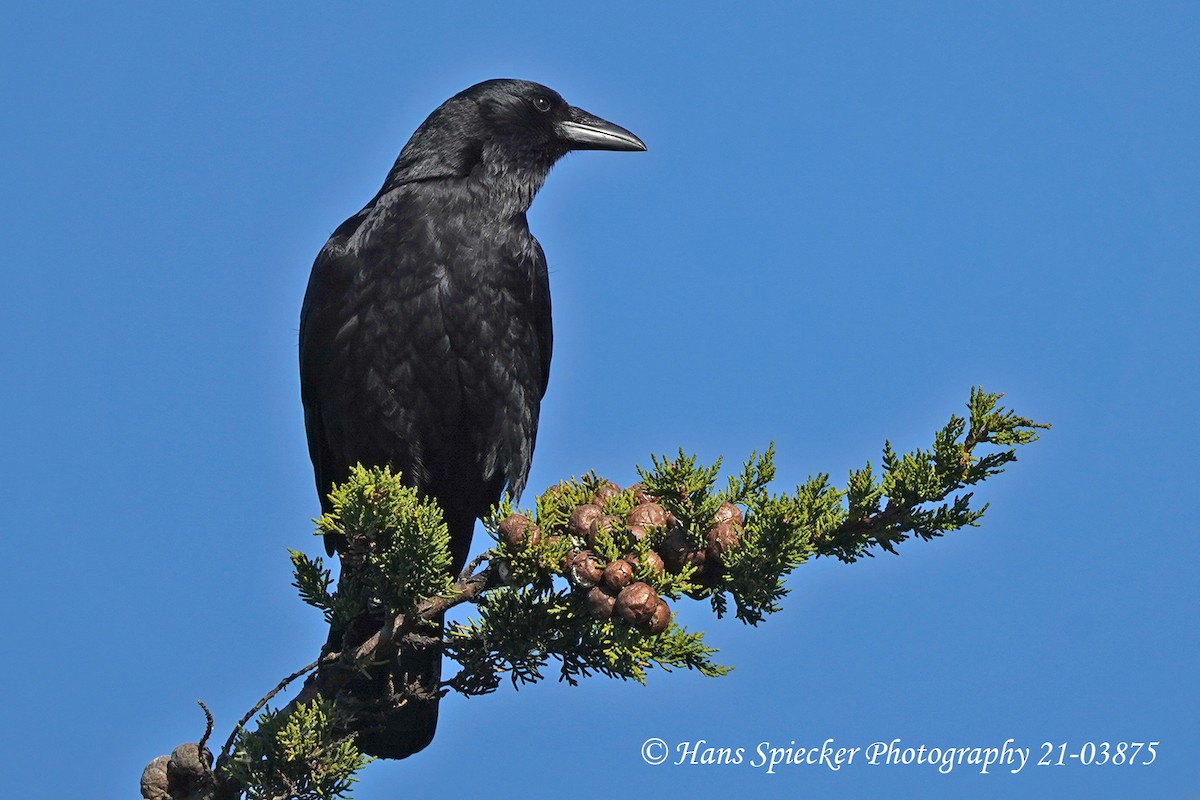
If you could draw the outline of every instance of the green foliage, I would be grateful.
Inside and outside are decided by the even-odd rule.
[[[639,467],[638,472],[648,492],[657,497],[665,509],[676,516],[682,523],[688,539],[692,546],[699,549],[704,547],[704,532],[723,500],[713,489],[722,463],[721,458],[709,466],[698,465],[696,456],[687,456],[681,449],[678,456],[673,459],[651,455],[653,468],[647,471]],[[769,448],[766,455],[767,468],[773,470],[772,452]],[[747,462],[745,473],[752,469],[751,463]]]
[[[334,534],[341,537],[342,576],[335,597],[327,593],[328,581],[320,559],[293,558],[296,580],[303,600],[322,609],[329,618],[345,621],[364,610],[368,601],[378,602],[391,613],[404,613],[414,608],[419,600],[451,591],[449,535],[441,510],[435,503],[422,500],[414,488],[404,485],[401,476],[384,467],[367,468],[356,465],[346,483],[336,486],[329,496],[334,510],[318,519],[318,535]]]
[[[348,796],[355,773],[371,760],[359,752],[352,736],[336,736],[334,728],[332,701],[317,699],[311,703],[298,705],[288,714],[269,710],[259,716],[257,728],[252,732],[244,730],[238,732],[232,755],[225,767],[225,778],[245,787],[246,800],[323,800]]]
[[[918,449],[903,455],[896,454],[890,442],[885,444],[882,461],[883,475],[875,478],[869,463],[862,470],[852,471],[845,496],[848,505],[837,524],[827,524],[812,537],[819,555],[832,556],[849,563],[865,555],[872,556],[874,546],[895,554],[895,545],[914,535],[927,540],[953,530],[977,525],[988,506],[972,507],[973,493],[954,494],[1004,470],[1004,466],[1016,460],[1015,446],[1029,444],[1038,438],[1037,430],[1050,428],[997,405],[1001,395],[974,388],[967,403],[969,418],[952,415],[948,424],[936,433],[931,450]],[[984,447],[1003,448],[982,454],[975,452]]]
[[[581,596],[564,590],[517,588],[506,587],[488,594],[479,601],[480,619],[447,630],[447,654],[464,667],[449,683],[450,687],[467,695],[487,694],[495,690],[506,673],[515,687],[544,679],[543,670],[552,659],[559,662],[559,678],[575,685],[580,678],[596,674],[644,683],[648,667],[695,669],[708,676],[724,675],[729,669],[711,662],[713,650],[704,645],[702,635],[690,633],[673,623],[661,634],[649,635],[618,619],[603,620],[590,616]]]
[[[317,558],[313,559],[301,552],[289,549],[294,573],[293,585],[298,591],[302,600],[309,605],[322,610],[327,622],[333,622],[335,608],[335,596],[328,590],[334,581],[329,570],[323,567],[323,559]]]
[[[808,559],[813,552],[810,529],[800,523],[807,511],[796,497],[763,495],[750,501],[742,536],[742,544],[725,557],[725,571],[711,595],[712,607],[720,618],[726,611],[727,605],[724,594],[727,590],[736,605],[735,617],[746,623],[755,625],[767,615],[779,610],[778,602],[787,592],[783,581],[794,568]]]

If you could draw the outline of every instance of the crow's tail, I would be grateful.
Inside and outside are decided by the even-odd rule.
[[[338,692],[339,711],[354,720],[350,727],[358,732],[356,740],[360,752],[380,758],[401,759],[417,753],[431,742],[436,729],[442,661],[441,640],[443,618],[438,617],[436,627],[429,625],[420,631],[421,638],[429,641],[427,646],[405,645],[389,663],[372,665],[366,673],[352,678]],[[358,646],[379,629],[384,619],[365,614],[347,628],[332,629],[327,650]]]

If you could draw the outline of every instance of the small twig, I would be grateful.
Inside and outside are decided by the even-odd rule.
[[[457,580],[457,584],[463,584],[468,581],[480,564],[485,561],[489,561],[493,551],[488,550],[482,553],[469,563],[460,574]]]
[[[453,607],[465,602],[473,602],[485,591],[498,585],[494,580],[496,576],[491,567],[479,573],[462,578],[455,584],[453,592],[445,596],[437,596],[424,601],[413,614],[392,617],[390,630],[382,630],[369,638],[355,649],[351,659],[356,663],[380,660],[387,655],[385,645],[393,646],[422,619],[431,619]],[[480,557],[475,560],[480,563],[485,559]]]
[[[227,757],[237,734],[254,715],[260,710],[277,694],[293,681],[316,668],[319,664],[319,660],[307,665],[285,678],[261,699],[238,721],[222,749],[221,754],[222,759]]]
[[[202,709],[204,713],[206,721],[206,729],[197,746],[197,754],[205,773],[206,777],[211,778],[212,774],[211,766],[209,762],[205,757],[205,751],[206,743],[212,734],[214,726],[214,718],[210,710],[202,700],[198,700],[197,703]]]

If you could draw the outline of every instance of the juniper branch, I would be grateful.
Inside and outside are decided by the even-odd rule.
[[[710,677],[726,674],[699,632],[687,632],[668,619],[652,631],[637,616],[621,616],[594,604],[596,592],[617,594],[592,571],[624,561],[622,571],[660,603],[706,598],[720,617],[733,605],[738,620],[755,625],[780,608],[787,575],[809,558],[825,556],[852,562],[878,548],[895,554],[897,545],[914,535],[927,540],[979,522],[987,506],[973,507],[972,487],[1016,461],[1015,447],[1035,441],[1043,425],[996,405],[1001,395],[972,389],[966,418],[955,415],[935,436],[932,447],[899,454],[885,442],[878,475],[869,464],[850,473],[845,489],[835,488],[824,473],[809,478],[792,493],[771,494],[774,448],[752,455],[722,490],[716,487],[721,462],[706,466],[682,452],[673,458],[653,456],[651,469],[639,470],[644,485],[621,490],[593,473],[557,484],[538,497],[534,509],[521,512],[505,501],[485,524],[496,543],[455,576],[448,575],[448,539],[439,509],[422,499],[387,470],[359,469],[331,495],[336,513],[321,518],[319,532],[343,535],[342,578],[335,593],[323,560],[292,551],[295,583],[303,601],[320,609],[332,625],[359,632],[328,644],[317,660],[282,680],[237,723],[213,771],[206,765],[176,766],[176,782],[184,781],[200,800],[228,800],[274,796],[343,797],[364,760],[352,740],[365,723],[338,709],[353,700],[351,680],[394,658],[403,646],[441,647],[462,669],[438,688],[476,695],[493,691],[506,673],[515,687],[543,680],[550,660],[558,660],[558,679],[573,683],[592,674],[644,682],[648,667],[695,669]],[[143,775],[143,791],[169,798],[171,765],[204,761],[202,745],[177,747],[177,760],[155,759]],[[477,606],[480,618],[447,629],[444,639],[430,640],[423,628],[457,606]],[[295,698],[278,710],[262,712],[254,732],[245,725],[281,691],[305,673],[311,673]],[[576,510],[594,503],[596,524],[585,531],[572,526]],[[422,697],[427,690],[399,686],[392,699],[401,703]]]

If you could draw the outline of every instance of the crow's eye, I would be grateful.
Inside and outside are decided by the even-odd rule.
[[[533,98],[533,104],[536,109],[541,112],[548,112],[551,108],[551,101],[546,97],[540,95]]]

